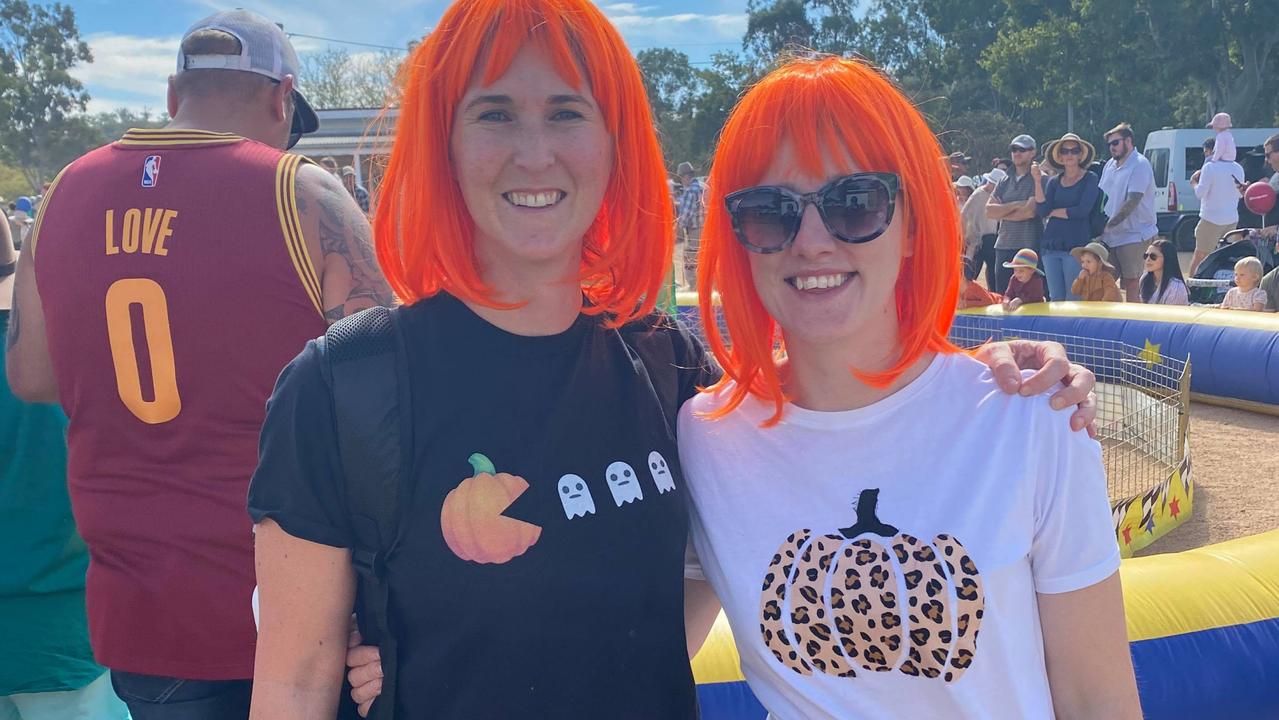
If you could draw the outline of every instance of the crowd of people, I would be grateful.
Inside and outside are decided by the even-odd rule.
[[[1044,145],[1041,162],[1035,160],[1039,147],[1032,136],[1020,134],[1009,143],[1009,158],[994,158],[990,171],[977,177],[967,174],[973,158],[955,152],[943,159],[950,169],[963,230],[963,279],[959,302],[961,308],[1000,304],[1011,311],[1025,303],[1049,300],[1132,302],[1190,306],[1191,297],[1174,243],[1157,235],[1154,173],[1147,158],[1135,147],[1132,128],[1124,122],[1104,134],[1110,159],[1097,171],[1093,144],[1070,132]],[[1193,275],[1201,263],[1239,225],[1238,205],[1245,189],[1243,168],[1238,164],[1229,115],[1220,112],[1213,119],[1214,135],[1203,142],[1205,165],[1190,178],[1201,205],[1194,252],[1186,275]],[[1264,276],[1264,267],[1255,256],[1238,260],[1235,283],[1217,308],[1275,311],[1279,302],[1279,268]],[[1274,172],[1268,182],[1279,191],[1279,136],[1269,138],[1262,149]],[[1276,224],[1254,232],[1257,243],[1274,242]],[[975,282],[984,269],[984,288]]]
[[[0,455],[0,518],[43,512],[38,521],[0,524],[27,570],[0,578],[0,637],[21,637],[0,662],[0,713],[11,717],[161,720],[278,720],[347,717],[390,705],[400,718],[698,717],[690,662],[722,606],[753,692],[776,717],[1139,717],[1100,447],[1085,431],[1095,417],[1094,378],[1053,343],[994,343],[969,356],[946,341],[965,254],[969,281],[978,256],[1012,308],[1062,292],[1090,299],[1175,298],[1176,253],[1154,238],[1148,170],[1125,125],[1107,134],[1112,159],[1098,182],[1086,177],[1093,147],[1071,134],[1045,148],[1045,174],[1031,136],[1013,138],[1009,162],[966,184],[960,209],[927,121],[886,75],[858,60],[817,56],[788,61],[744,94],[727,121],[704,185],[689,162],[678,166],[679,200],[673,199],[639,69],[617,30],[589,0],[456,0],[407,63],[396,139],[373,207],[355,169],[286,152],[319,122],[297,85],[298,59],[279,26],[249,11],[224,11],[196,22],[181,39],[166,128],[134,131],[72,163],[49,187],[17,261],[0,256],[5,365],[0,412],[28,428],[16,454]],[[656,308],[678,241],[704,320],[699,336]],[[1266,281],[1245,264],[1230,304],[1255,304]],[[1109,197],[1101,242],[1089,231],[1099,187]],[[899,449],[911,437],[948,438],[921,455]]]

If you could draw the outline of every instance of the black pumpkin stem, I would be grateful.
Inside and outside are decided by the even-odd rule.
[[[856,509],[857,521],[853,526],[840,529],[841,534],[848,539],[853,539],[860,535],[868,533],[885,537],[891,537],[899,533],[897,528],[881,522],[876,513],[879,489],[865,489],[860,493]]]

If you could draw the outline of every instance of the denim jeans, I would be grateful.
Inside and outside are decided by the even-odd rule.
[[[247,720],[250,706],[252,680],[206,681],[147,675],[111,670],[111,681],[116,694],[127,704],[133,720]]]
[[[1082,270],[1081,263],[1068,251],[1046,250],[1041,255],[1041,261],[1046,277],[1050,298],[1054,300],[1065,300],[1078,301],[1080,297],[1070,292],[1071,286]]]

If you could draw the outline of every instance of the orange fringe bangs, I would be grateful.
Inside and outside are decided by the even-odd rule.
[[[584,238],[580,279],[591,304],[585,312],[609,314],[611,324],[620,324],[652,312],[672,255],[673,214],[663,159],[639,69],[616,30],[590,0],[461,0],[451,5],[434,31],[407,57],[398,79],[402,92],[396,137],[380,189],[373,225],[378,260],[393,289],[406,304],[445,291],[461,299],[492,307],[512,307],[493,300],[493,289],[483,284],[473,249],[474,227],[455,177],[449,151],[456,108],[481,68],[480,85],[489,85],[503,75],[524,43],[535,42],[550,56],[559,75],[576,90],[587,84],[601,111],[614,144],[614,167],[599,215]]]
[[[786,401],[775,362],[781,332],[756,293],[746,250],[737,241],[722,197],[731,192],[757,184],[784,140],[792,141],[801,167],[809,175],[822,175],[824,158],[854,163],[863,171],[891,171],[902,177],[898,214],[907,224],[905,246],[914,250],[903,258],[896,293],[901,353],[896,365],[876,374],[852,370],[859,380],[880,388],[889,385],[926,352],[957,352],[946,339],[956,309],[961,235],[959,217],[941,147],[921,114],[889,79],[863,61],[831,57],[792,61],[769,74],[743,96],[722,130],[709,180],[706,221],[699,258],[698,288],[701,317],[709,346],[725,372],[712,391],[736,383],[727,403],[710,415],[719,418],[737,408],[749,393],[775,407],[765,427],[780,421]],[[712,294],[718,291],[729,339],[716,326]]]

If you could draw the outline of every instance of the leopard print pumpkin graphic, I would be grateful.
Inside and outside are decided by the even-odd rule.
[[[823,674],[855,678],[857,668],[873,672],[900,672],[912,676],[956,682],[971,665],[976,655],[976,642],[985,607],[979,570],[959,540],[943,533],[929,544],[880,521],[876,514],[879,489],[867,489],[860,494],[855,525],[819,536],[806,529],[795,532],[783,542],[766,571],[761,594],[761,632],[766,646],[782,664],[802,675]]]

